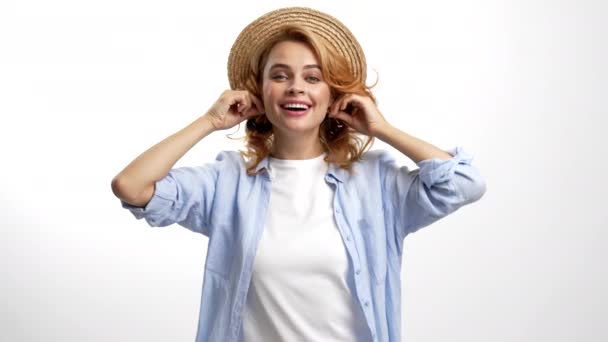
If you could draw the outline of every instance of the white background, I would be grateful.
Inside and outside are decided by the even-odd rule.
[[[194,341],[207,239],[177,226],[153,229],[122,208],[110,189],[111,178],[141,152],[201,116],[227,86],[226,62],[231,44],[244,26],[268,10],[288,5],[305,5],[323,10],[341,19],[358,37],[367,55],[371,82],[379,75],[376,91],[380,109],[391,123],[444,149],[459,145],[475,156],[474,162],[486,179],[488,190],[483,199],[406,238],[403,271],[403,341],[608,341],[607,247],[608,237],[606,130],[608,75],[608,7],[604,1],[408,1],[404,2],[256,1],[224,1],[213,4],[201,1],[3,1],[0,7],[0,297],[0,341]],[[242,145],[219,132],[205,139],[178,162],[178,166],[209,162],[222,149],[239,149]],[[373,148],[388,148],[379,141]]]

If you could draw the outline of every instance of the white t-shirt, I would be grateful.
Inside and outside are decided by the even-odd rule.
[[[272,183],[267,222],[257,250],[243,320],[243,342],[326,341],[369,341],[370,337],[363,314],[354,300],[346,280],[348,269],[351,265],[333,216],[333,189],[325,180],[328,165],[324,160],[325,154],[315,158],[306,160],[291,160],[269,159],[269,171]]]

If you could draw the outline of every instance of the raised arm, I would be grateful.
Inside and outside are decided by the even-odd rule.
[[[412,160],[417,163],[423,160],[434,159],[439,159],[446,160],[452,157],[450,154],[440,149],[429,143],[408,134],[391,125],[380,112],[373,101],[370,97],[352,94],[348,94],[336,100],[332,105],[329,112],[331,116],[344,121],[350,126],[362,134],[379,138],[401,152]],[[344,111],[349,107],[355,109],[350,112]]]
[[[178,160],[196,144],[213,131],[227,129],[250,117],[259,114],[264,110],[260,101],[248,92],[227,90],[223,93],[209,111],[184,128],[161,141],[144,152],[137,157],[112,179],[111,186],[113,192],[118,198],[131,205],[142,207],[148,203],[154,194],[155,182],[165,177]]]
[[[381,175],[385,200],[393,204],[390,208],[396,208],[395,217],[395,229],[399,237],[403,238],[408,234],[432,223],[465,205],[481,198],[486,190],[485,182],[476,168],[471,165],[472,158],[459,148],[446,152],[429,143],[408,134],[389,124],[378,110],[372,99],[368,97],[350,94],[338,99],[330,108],[330,115],[342,120],[361,133],[379,138],[401,152],[419,165],[419,170],[411,172],[405,167],[398,166],[393,158],[386,154],[380,155]],[[351,112],[344,111],[349,106],[356,109]]]

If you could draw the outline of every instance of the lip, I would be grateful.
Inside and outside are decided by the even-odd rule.
[[[310,112],[312,107],[309,107],[308,109],[301,111],[289,110],[282,107],[279,107],[281,112],[284,113],[289,116],[296,117],[304,116]]]
[[[312,108],[312,104],[306,101],[298,100],[287,100],[289,101],[284,101],[278,104],[281,111],[282,112],[289,116],[296,117],[304,116],[305,115],[309,113]],[[300,104],[305,105],[309,108],[308,109],[301,111],[291,110],[283,108],[283,106],[288,104]]]
[[[287,104],[302,104],[307,106],[310,107],[313,105],[309,102],[301,100],[287,100],[279,103],[280,106],[283,106]]]

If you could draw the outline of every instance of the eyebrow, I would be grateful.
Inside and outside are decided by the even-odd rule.
[[[289,65],[281,63],[276,63],[278,64],[273,64],[269,69],[269,71],[273,71],[271,70],[282,68],[287,69],[291,69],[291,67]],[[319,65],[315,64],[309,64],[311,65],[306,65],[305,64],[304,69],[315,69],[315,68],[320,70],[321,68]]]

